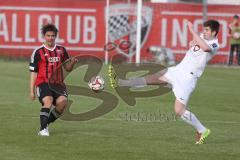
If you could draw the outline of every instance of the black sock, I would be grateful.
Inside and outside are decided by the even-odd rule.
[[[57,119],[61,116],[60,115],[55,109],[56,108],[52,109],[49,115],[48,122],[48,124],[52,123]]]
[[[49,108],[41,108],[40,115],[40,124],[41,126],[40,130],[42,130],[47,127],[49,114],[50,110]]]

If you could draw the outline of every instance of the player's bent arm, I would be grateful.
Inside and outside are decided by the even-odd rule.
[[[31,72],[30,75],[30,97],[33,101],[35,98],[35,83],[37,78],[37,74],[39,73],[35,72]]]
[[[211,52],[211,50],[212,50],[209,46],[197,33],[193,32],[192,34],[194,39],[200,47],[204,52]]]
[[[71,72],[72,71],[74,66],[78,61],[76,58],[71,58],[68,63],[66,63],[63,65],[66,71]]]
[[[204,52],[210,52],[211,50],[210,46],[194,31],[193,26],[191,22],[188,22],[188,27],[193,36],[194,41],[196,41],[196,42]]]

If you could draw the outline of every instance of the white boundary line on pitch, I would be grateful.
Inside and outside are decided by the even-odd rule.
[[[13,49],[34,49],[40,47],[38,46],[32,46],[16,45],[0,45],[0,48]],[[103,51],[103,48],[99,48],[83,47],[67,47],[66,45],[67,50],[80,51]]]
[[[162,11],[161,14],[164,15],[172,15],[176,16],[176,15],[180,16],[178,15],[187,16],[202,16],[202,12],[188,12],[172,11]],[[223,17],[232,17],[235,15],[232,13],[208,13],[208,16],[212,16]]]
[[[63,12],[82,12],[87,13],[85,12],[91,13],[95,13],[96,11],[96,9],[79,9],[75,8],[77,9],[71,8],[59,8],[43,7],[25,7],[9,6],[0,6],[0,10],[6,10],[21,11],[23,10],[28,11],[48,11],[52,12],[56,11]]]

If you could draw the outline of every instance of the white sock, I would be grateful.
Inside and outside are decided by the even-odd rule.
[[[181,118],[187,123],[195,127],[195,128],[199,133],[203,133],[206,129],[197,118],[194,114],[187,110],[181,115]]]
[[[135,87],[139,86],[143,87],[147,85],[147,83],[145,77],[136,77],[138,78],[134,78],[126,80],[119,79],[118,84],[120,86],[124,86]]]

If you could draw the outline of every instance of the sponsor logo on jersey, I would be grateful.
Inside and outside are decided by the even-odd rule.
[[[60,57],[49,57],[48,60],[51,64],[52,63],[59,62],[60,61]]]

